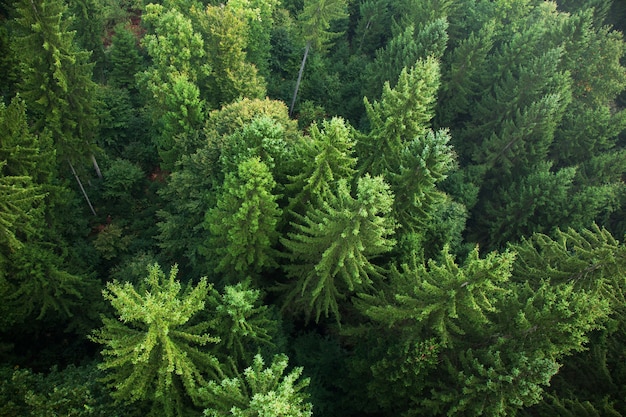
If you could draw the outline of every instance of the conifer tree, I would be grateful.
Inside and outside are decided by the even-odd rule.
[[[265,368],[265,364],[261,355],[256,355],[250,367],[246,368],[243,373],[233,378],[227,378],[220,382],[210,381],[206,389],[202,391],[205,402],[207,406],[203,415],[210,417],[234,417],[238,416],[255,417],[273,416],[278,417],[312,417],[312,405],[306,401],[308,395],[303,391],[309,385],[309,379],[298,380],[303,372],[301,367],[295,368],[285,375],[289,359],[284,355],[275,355],[269,367]]]
[[[347,5],[346,0],[305,0],[302,11],[297,18],[301,23],[301,29],[305,44],[305,49],[289,110],[289,114],[292,115],[295,104],[303,73],[309,53],[311,49],[318,50],[325,48],[331,40],[340,34],[329,31],[332,21],[347,17],[346,9]]]
[[[49,212],[48,204],[54,204],[54,198],[49,195],[57,193],[50,183],[56,160],[51,149],[50,138],[44,135],[38,137],[30,132],[26,116],[26,107],[23,100],[17,95],[8,107],[0,102],[0,280],[4,281],[2,287],[2,297],[6,301],[2,307],[5,318],[3,325],[15,324],[30,318],[42,319],[54,312],[64,319],[72,316],[77,306],[82,305],[82,298],[90,282],[78,274],[69,272],[64,257],[60,255],[55,241],[48,236],[55,234],[45,222]]]
[[[205,102],[200,97],[199,82],[208,75],[210,68],[201,60],[205,56],[203,38],[194,29],[191,21],[175,8],[167,9],[160,5],[149,4],[143,18],[154,27],[154,33],[144,36],[143,43],[153,60],[152,67],[140,74],[139,82],[147,91],[153,100],[152,117],[158,133],[157,145],[164,169],[171,170],[182,155],[192,154],[198,146],[194,138],[195,131],[200,129],[204,120]]]
[[[198,390],[209,379],[221,377],[223,373],[215,356],[207,352],[207,344],[216,343],[220,340],[207,333],[208,323],[194,323],[194,316],[204,309],[210,287],[205,277],[195,286],[189,284],[184,286],[176,278],[178,266],[173,266],[167,277],[157,263],[148,268],[148,274],[142,286],[136,288],[130,283],[110,282],[102,293],[116,310],[117,318],[103,318],[104,327],[94,332],[90,339],[103,345],[103,361],[98,367],[108,372],[106,380],[113,389],[112,397],[126,402],[147,401],[152,404],[151,415],[180,416],[188,415],[186,409],[191,405],[190,400],[197,400]]]
[[[307,322],[313,315],[317,323],[323,315],[328,318],[331,312],[338,322],[340,318],[340,302],[356,291],[370,291],[376,280],[382,278],[381,267],[371,262],[373,258],[390,250],[396,242],[391,237],[395,228],[395,222],[390,216],[393,199],[393,195],[381,177],[364,176],[358,180],[356,198],[352,197],[346,180],[339,180],[336,189],[331,198],[316,205],[311,205],[303,217],[298,215],[296,221],[292,223],[294,231],[281,241],[289,252],[289,263],[284,267],[291,281],[287,285],[287,295],[286,308],[298,312],[304,312]]]
[[[377,50],[375,59],[367,68],[369,83],[364,90],[370,99],[378,98],[385,83],[389,83],[390,87],[394,88],[403,69],[413,67],[418,60],[424,60],[430,57],[440,59],[443,55],[448,38],[447,31],[448,24],[445,18],[440,18],[428,23],[424,28],[417,28],[413,22],[403,30],[399,28],[400,33],[396,34],[383,49]]]
[[[439,86],[439,64],[434,58],[417,61],[413,67],[403,69],[396,86],[392,89],[389,83],[385,83],[381,99],[370,104],[369,100],[365,98],[365,105],[368,118],[370,122],[371,132],[358,143],[357,150],[361,170],[376,175],[396,171],[399,164],[399,156],[407,142],[426,134],[430,126],[430,122],[433,117],[437,90]]]
[[[267,117],[284,128],[284,141],[290,144],[300,139],[296,122],[289,119],[284,103],[272,100],[244,99],[210,113],[204,131],[204,145],[193,154],[182,158],[178,170],[172,173],[166,186],[159,191],[167,205],[157,213],[160,219],[158,240],[164,255],[173,261],[181,258],[186,259],[185,265],[196,270],[198,276],[206,272],[206,257],[200,251],[206,241],[207,233],[203,226],[206,213],[216,205],[217,190],[223,181],[223,175],[220,165],[221,150],[228,137],[243,129],[257,118]],[[264,163],[270,163],[268,159],[264,157]],[[282,171],[278,167],[276,172]]]
[[[338,181],[342,179],[349,181],[355,176],[356,159],[352,154],[352,150],[355,144],[350,126],[341,117],[322,122],[322,131],[316,123],[310,127],[309,140],[304,143],[302,159],[305,159],[304,170],[296,175],[289,178],[291,183],[287,186],[288,190],[297,192],[290,202],[290,209],[301,213],[303,205],[311,204],[315,205],[331,198]]]
[[[205,246],[216,264],[215,271],[223,274],[227,282],[234,283],[248,277],[256,277],[265,269],[278,266],[276,259],[278,252],[273,248],[278,238],[276,227],[281,211],[276,202],[276,196],[271,193],[276,184],[268,168],[257,156],[241,163],[237,171],[226,176],[216,207],[208,211],[205,218],[205,226],[211,233]]]
[[[204,39],[204,48],[206,59],[211,71],[202,88],[203,95],[207,100],[211,109],[218,109],[243,98],[256,99],[262,99],[265,95],[265,81],[258,73],[257,68],[248,61],[246,51],[249,39],[248,15],[249,10],[243,7],[237,6],[237,2],[228,2],[223,5],[209,5],[203,10],[199,8],[193,8],[190,13],[195,26]]]
[[[462,414],[477,415],[511,415],[521,408],[538,403],[544,391],[565,357],[583,349],[591,331],[600,327],[610,311],[608,301],[592,291],[577,291],[571,282],[562,283],[545,280],[531,281],[533,276],[514,277],[515,252],[492,253],[482,260],[475,249],[463,265],[459,265],[447,254],[441,264],[432,261],[425,265],[407,265],[403,273],[393,269],[388,287],[376,295],[361,295],[356,307],[378,326],[365,331],[369,341],[385,341],[367,354],[377,367],[355,373],[357,378],[370,378],[369,372],[388,369],[390,373],[378,372],[377,380],[369,382],[373,388],[386,384],[392,385],[373,396],[380,405],[395,414],[420,415]],[[414,338],[430,341],[426,348],[415,345]],[[410,354],[415,351],[420,352],[421,361]],[[433,366],[433,350],[436,356],[438,367]],[[348,334],[363,335],[358,329]],[[383,397],[387,394],[392,395],[393,401]],[[412,385],[410,389],[403,386],[405,382]]]
[[[261,291],[251,287],[250,281],[246,280],[233,285],[227,285],[221,293],[214,289],[210,291],[207,304],[211,315],[208,319],[209,325],[215,335],[219,337],[221,341],[216,347],[216,355],[224,362],[230,362],[240,370],[252,362],[253,356],[261,349],[266,349],[273,346],[272,336],[277,330],[277,322],[270,317],[270,311],[266,305],[262,305]]]
[[[91,80],[93,64],[88,63],[90,53],[78,49],[74,44],[74,32],[70,31],[67,17],[67,6],[60,0],[19,1],[16,7],[18,14],[16,21],[20,31],[18,42],[24,67],[24,77],[20,89],[29,109],[32,113],[35,130],[40,133],[46,128],[51,134],[60,163],[73,162],[84,160],[91,156],[94,150],[93,135],[97,121],[94,109],[94,97],[95,83]]]
[[[111,40],[111,45],[107,52],[107,56],[110,68],[108,72],[107,83],[115,87],[133,90],[136,90],[136,74],[140,71],[143,61],[139,53],[137,45],[137,39],[133,32],[123,25],[115,26],[115,33]]]

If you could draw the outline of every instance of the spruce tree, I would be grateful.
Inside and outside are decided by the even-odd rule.
[[[255,354],[261,350],[267,351],[274,347],[273,337],[278,329],[278,322],[272,317],[272,313],[268,306],[262,304],[262,291],[252,287],[249,279],[233,285],[226,285],[221,293],[214,289],[210,291],[207,304],[211,316],[207,318],[210,327],[216,336],[222,340],[215,350],[218,357],[223,362],[229,362],[241,369],[251,363]]]
[[[310,50],[319,50],[327,47],[330,42],[340,34],[329,31],[332,21],[347,17],[346,9],[347,5],[346,0],[306,0],[302,10],[298,17],[301,27],[302,36],[305,42],[305,49],[289,109],[290,116],[293,112],[299,89],[302,77]]]
[[[216,265],[215,272],[222,273],[227,282],[234,283],[249,277],[257,277],[265,269],[279,266],[276,261],[278,252],[273,248],[278,238],[276,227],[281,211],[276,202],[277,197],[271,193],[276,185],[268,167],[256,156],[241,163],[236,173],[230,173],[223,182],[221,194],[218,198],[216,207],[208,211],[205,218],[205,227],[211,233],[205,245]]]
[[[18,41],[24,68],[23,80],[20,90],[32,115],[32,121],[37,132],[48,130],[51,134],[60,163],[83,161],[91,156],[95,149],[93,135],[97,122],[94,106],[95,83],[91,80],[93,64],[89,63],[89,52],[78,49],[74,43],[74,32],[69,30],[70,22],[67,18],[67,7],[63,1],[57,0],[19,1],[16,7],[18,15],[16,19],[20,35]]]
[[[151,415],[180,416],[189,415],[187,410],[198,398],[198,390],[209,380],[223,375],[217,358],[207,351],[207,344],[216,343],[220,340],[207,333],[208,323],[194,323],[194,317],[204,309],[210,287],[205,277],[195,285],[184,285],[176,279],[177,269],[174,265],[167,277],[157,263],[148,268],[148,274],[143,284],[138,289],[130,283],[110,282],[102,293],[116,311],[117,318],[103,318],[104,326],[92,334],[91,340],[103,345],[103,360],[98,368],[107,371],[106,381],[113,390],[112,396],[118,400],[129,402],[146,401],[151,404]]]
[[[205,102],[200,96],[199,82],[208,75],[210,68],[202,60],[205,56],[203,38],[194,29],[191,21],[175,8],[167,9],[160,5],[150,4],[144,15],[145,21],[154,27],[154,34],[148,34],[143,38],[143,43],[153,60],[152,66],[138,76],[139,83],[149,94],[153,103],[151,107],[152,118],[158,134],[156,142],[164,169],[171,170],[182,156],[192,154],[199,145],[195,132],[201,128],[205,115]]]
[[[303,372],[301,367],[295,368],[285,375],[289,359],[284,355],[275,355],[271,363],[267,369],[261,355],[256,355],[250,367],[246,368],[242,373],[233,378],[227,378],[220,382],[210,381],[207,387],[202,392],[207,407],[203,414],[208,417],[263,417],[267,416],[284,417],[312,417],[312,405],[306,401],[308,395],[303,391],[309,384],[309,379],[298,380]]]
[[[389,172],[396,172],[398,168],[400,155],[406,143],[418,137],[424,136],[427,132],[434,114],[434,107],[436,100],[436,93],[439,86],[439,64],[433,57],[418,61],[413,67],[403,69],[400,75],[396,86],[392,89],[390,83],[385,83],[381,99],[372,103],[366,98],[365,103],[366,110],[371,130],[369,134],[361,139],[357,147],[357,154],[362,171],[369,172],[373,175],[385,174]]]
[[[352,197],[346,180],[340,180],[331,198],[318,204],[309,206],[307,212],[292,223],[294,231],[281,241],[288,251],[289,261],[284,267],[291,281],[286,284],[286,308],[296,312],[304,312],[307,322],[313,316],[317,323],[323,315],[328,318],[331,313],[338,322],[340,318],[340,303],[355,292],[370,291],[376,281],[382,278],[382,268],[372,262],[375,257],[389,251],[396,242],[391,238],[395,228],[395,222],[390,216],[393,198],[388,186],[381,177],[364,176],[358,180],[356,198]]]
[[[332,193],[336,188],[337,182],[342,179],[349,181],[353,178],[356,172],[356,158],[352,155],[355,142],[353,138],[354,134],[349,125],[342,118],[334,118],[329,121],[323,121],[321,131],[317,124],[313,124],[310,128],[308,140],[304,141],[303,153],[300,157],[305,160],[303,171],[291,177],[287,189],[296,195],[290,201],[290,209],[300,213],[307,204],[315,205],[332,197]]]

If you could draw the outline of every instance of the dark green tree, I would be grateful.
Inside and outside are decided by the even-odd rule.
[[[74,33],[69,28],[70,22],[67,18],[67,6],[60,0],[39,0],[37,1],[20,1],[16,7],[18,16],[16,20],[19,32],[18,44],[24,68],[23,80],[20,90],[32,115],[32,121],[37,132],[47,129],[51,134],[60,163],[82,161],[90,157],[95,149],[93,138],[97,120],[94,110],[95,84],[91,79],[93,64],[89,63],[89,52],[77,48],[74,43]]]
[[[371,291],[376,281],[382,278],[382,268],[372,262],[375,257],[391,250],[395,242],[391,237],[395,228],[395,222],[390,216],[393,203],[393,195],[381,177],[366,176],[359,179],[356,192],[356,199],[352,197],[346,180],[339,180],[335,190],[330,199],[309,207],[305,215],[298,215],[292,224],[294,231],[281,241],[288,251],[289,261],[284,267],[291,281],[286,286],[286,308],[296,312],[304,312],[307,321],[313,316],[317,323],[323,314],[327,318],[331,313],[339,323],[340,317],[340,302],[356,292]]]
[[[346,9],[347,5],[346,0],[305,0],[303,8],[297,19],[300,21],[302,36],[305,42],[305,49],[289,110],[290,115],[292,115],[295,104],[302,77],[310,49],[319,50],[327,47],[329,42],[335,38],[340,34],[329,31],[332,21],[347,17]]]
[[[253,357],[261,350],[266,351],[274,348],[273,337],[278,329],[278,322],[272,316],[271,310],[267,306],[262,304],[262,294],[260,290],[252,288],[249,279],[233,285],[226,285],[221,293],[214,289],[210,291],[207,306],[211,315],[207,319],[214,334],[221,339],[220,344],[216,345],[216,355],[225,363],[231,363],[238,369],[243,369],[253,362]]]

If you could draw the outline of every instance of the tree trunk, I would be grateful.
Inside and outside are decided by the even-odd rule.
[[[95,170],[99,179],[102,179],[103,177],[100,169],[94,154],[92,152],[91,157],[91,159]]]
[[[71,161],[68,160],[68,164],[69,164],[73,174],[75,177],[84,196],[85,200],[86,200],[93,215],[95,216],[97,215],[84,188],[82,183],[75,170],[71,162]]]
[[[296,100],[303,72],[311,45],[310,41],[306,43],[305,51],[299,72],[292,100],[289,111],[289,116],[291,116],[292,115]]]

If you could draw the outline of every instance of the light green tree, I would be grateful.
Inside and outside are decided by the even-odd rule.
[[[157,146],[165,169],[172,170],[181,156],[193,153],[199,144],[194,141],[194,133],[201,128],[205,115],[205,102],[200,96],[199,82],[209,75],[210,68],[203,60],[205,54],[203,37],[193,29],[192,21],[175,8],[167,9],[161,5],[149,4],[143,17],[148,24],[152,25],[154,33],[148,34],[143,38],[143,43],[153,60],[152,66],[138,76],[139,84],[148,92],[152,102],[151,110],[152,118],[158,133]]]
[[[202,86],[202,94],[206,97],[211,109],[218,109],[243,98],[256,99],[262,99],[266,96],[265,82],[262,76],[258,75],[257,68],[248,61],[246,51],[249,39],[249,29],[248,22],[250,10],[234,2],[228,2],[222,5],[208,5],[204,10],[200,8],[192,8],[190,14],[195,26],[204,39],[204,49],[207,62],[211,68],[211,72]]]
[[[176,279],[177,269],[174,265],[167,277],[157,263],[148,267],[148,274],[143,285],[136,289],[131,283],[110,282],[102,293],[116,311],[118,318],[103,318],[104,326],[92,334],[91,340],[103,345],[103,360],[99,367],[107,372],[106,380],[113,391],[112,396],[118,400],[129,402],[144,401],[151,403],[151,415],[180,416],[187,415],[185,410],[197,399],[198,389],[210,379],[223,375],[217,358],[209,352],[207,345],[219,342],[219,338],[214,337],[207,333],[208,323],[194,323],[194,317],[203,310],[211,287],[203,277],[195,286],[190,284],[184,285]]]
[[[308,395],[303,391],[309,385],[309,379],[299,379],[302,372],[302,367],[295,368],[285,375],[288,364],[288,358],[284,355],[276,355],[267,369],[261,355],[256,355],[251,366],[245,369],[243,373],[233,378],[228,378],[218,382],[212,380],[202,392],[207,405],[204,415],[210,417],[312,417],[312,405],[306,401]]]
[[[400,161],[400,154],[403,150],[405,144],[417,138],[425,136],[429,129],[436,102],[436,94],[440,84],[439,64],[437,60],[432,58],[417,61],[412,67],[403,69],[396,85],[392,89],[389,83],[385,83],[381,99],[372,103],[365,97],[365,107],[370,124],[371,130],[359,143],[357,147],[357,153],[361,170],[377,176],[389,172],[397,172]]]
[[[209,258],[216,264],[215,271],[223,274],[227,282],[234,283],[248,277],[256,277],[265,269],[279,266],[276,260],[278,253],[274,247],[278,239],[276,228],[281,212],[272,191],[276,185],[268,168],[257,156],[241,162],[237,171],[227,175],[218,198],[216,207],[208,211],[205,218],[205,227],[211,233],[205,245],[209,253]]]

